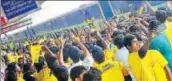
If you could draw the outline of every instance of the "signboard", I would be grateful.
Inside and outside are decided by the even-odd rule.
[[[32,20],[30,19],[28,20],[26,20],[19,23],[17,23],[8,27],[4,28],[1,29],[1,34],[14,30],[22,27],[27,25],[32,24]]]
[[[38,7],[38,6],[35,0],[1,0],[1,2],[2,10],[3,10],[5,14],[7,19],[9,20],[16,17],[27,13],[32,11],[39,8]]]
[[[113,17],[113,13],[110,2],[108,1],[99,1],[99,6],[102,12],[101,12],[104,18],[104,19],[108,20],[109,18]]]

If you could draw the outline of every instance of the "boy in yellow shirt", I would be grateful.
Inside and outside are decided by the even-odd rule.
[[[126,35],[125,39],[124,40],[125,45],[129,50],[131,54],[129,55],[128,60],[129,68],[130,68],[132,73],[137,81],[165,81],[172,80],[170,71],[169,70],[168,63],[164,57],[157,51],[153,50],[148,50],[150,42],[150,41],[152,38],[152,34],[151,32],[147,43],[141,48],[140,49],[140,45],[139,42],[135,36],[130,34]]]
[[[102,81],[124,81],[126,79],[131,79],[131,78],[128,73],[126,69],[122,63],[117,61],[107,60],[105,60],[105,56],[102,49],[98,46],[94,46],[92,53],[92,55],[94,59],[97,64],[96,68],[102,72]]]

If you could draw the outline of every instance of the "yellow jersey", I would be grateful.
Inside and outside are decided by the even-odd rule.
[[[46,66],[47,67],[44,67],[39,73],[35,72],[37,73],[34,73],[34,77],[39,81],[58,81],[56,77],[52,74],[50,69]]]
[[[106,61],[107,60],[113,60],[114,53],[113,52],[111,49],[108,49],[104,50],[104,52]]]
[[[9,61],[9,63],[15,62],[14,56],[13,56],[9,53],[7,53],[7,58]]]
[[[21,55],[17,54],[15,54],[14,59],[16,63],[18,63],[18,59],[20,58],[24,58],[23,57],[22,53]]]
[[[31,50],[31,54],[32,62],[34,63],[38,63],[39,58],[41,49],[41,45],[31,45],[31,49],[29,50]]]
[[[17,81],[24,81],[23,77],[23,73],[21,72],[19,72],[21,73],[17,72]]]
[[[124,81],[124,76],[128,75],[128,73],[126,69],[122,63],[117,61],[107,60],[106,61],[100,64],[97,64],[96,67],[98,69],[101,71],[102,71],[102,81]]]
[[[132,53],[129,55],[128,60],[129,66],[131,70],[132,73],[136,79],[136,81],[167,81],[167,79],[164,69],[164,67],[168,64],[164,57],[157,51],[155,50],[148,50],[145,57],[142,59],[139,57],[138,52]]]

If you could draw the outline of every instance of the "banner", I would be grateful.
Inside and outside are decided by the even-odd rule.
[[[99,6],[102,11],[102,14],[106,20],[107,20],[112,17],[113,17],[113,12],[109,3],[109,1],[99,1]]]
[[[2,10],[3,10],[5,14],[7,19],[9,20],[16,17],[27,13],[32,11],[39,8],[38,7],[38,6],[35,0],[1,0],[1,2]]]
[[[25,20],[23,21],[12,25],[4,28],[1,28],[1,34],[14,30],[28,25],[32,24],[32,20],[30,19]]]

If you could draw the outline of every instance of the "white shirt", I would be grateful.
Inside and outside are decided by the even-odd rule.
[[[68,67],[68,71],[70,74],[70,70],[75,67],[78,66],[82,65],[88,68],[92,66],[93,66],[94,61],[92,57],[93,56],[87,55],[83,61],[80,60],[79,62],[75,63]]]
[[[117,51],[115,55],[115,56],[117,59],[118,60],[124,63],[124,65],[128,68],[129,67],[128,64],[128,58],[129,52],[127,48],[125,47],[123,47]]]
[[[129,51],[125,46],[123,47],[116,52],[115,56],[117,60],[122,62],[122,64],[123,62],[125,66],[129,73],[132,78],[132,81],[135,81],[134,76],[133,76],[129,67],[128,62]]]

